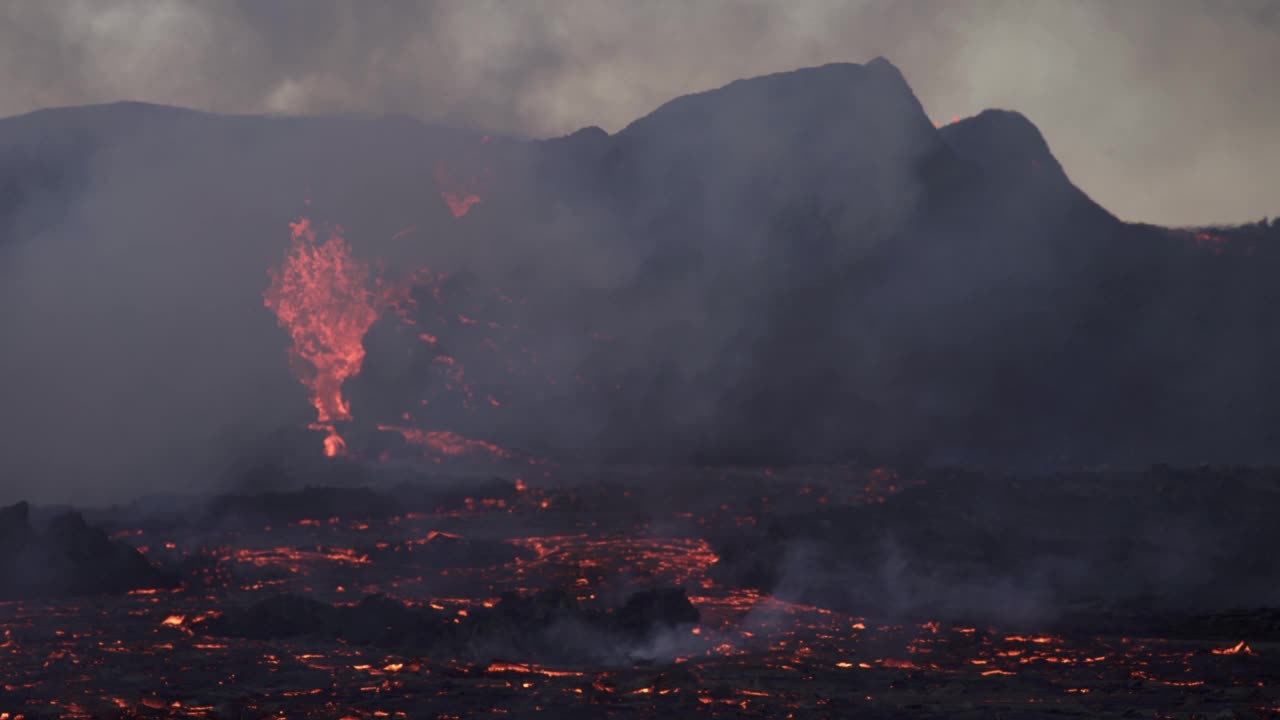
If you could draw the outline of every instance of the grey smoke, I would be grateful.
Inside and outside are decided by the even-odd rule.
[[[496,0],[359,3],[336,0],[186,2],[155,0],[56,0],[5,4],[0,10],[0,116],[52,106],[136,99],[224,112],[314,112],[406,113],[426,120],[544,137],[592,124],[614,131],[675,95],[723,85],[733,79],[830,62],[888,56],[903,70],[935,121],[970,115],[990,106],[1018,109],[1039,125],[1074,180],[1121,218],[1170,224],[1256,220],[1280,207],[1280,147],[1275,130],[1280,114],[1280,91],[1270,75],[1280,64],[1280,6],[1270,0],[998,0],[800,1],[726,0],[627,2],[620,0]]]
[[[276,433],[299,433],[310,450],[319,440],[304,427],[314,416],[286,360],[287,338],[261,303],[267,269],[281,262],[288,222],[309,192],[324,220],[343,223],[363,258],[383,257],[366,244],[423,221],[423,234],[390,247],[388,261],[409,269],[422,263],[413,253],[451,254],[499,288],[513,272],[553,287],[626,286],[645,256],[619,248],[650,248],[652,237],[615,232],[614,208],[569,202],[539,208],[542,222],[509,227],[529,215],[491,206],[456,224],[435,195],[433,162],[479,146],[478,138],[429,129],[400,118],[220,118],[129,105],[7,119],[0,137],[1,180],[18,177],[18,205],[0,191],[0,325],[8,345],[0,357],[1,499],[104,501],[146,491],[203,489],[235,481],[240,460],[284,445]],[[709,89],[733,79],[836,58],[866,61],[881,47],[900,63],[928,109],[947,106],[938,93],[959,93],[963,65],[934,60],[978,51],[955,32],[997,6],[948,4],[808,5],[787,13],[772,4],[608,5],[465,4],[364,6],[351,3],[138,3],[17,3],[0,9],[0,41],[0,77],[6,78],[5,110],[132,97],[232,112],[403,112],[440,122],[546,136],[594,122],[615,130],[683,91]],[[654,286],[644,312],[607,329],[640,338],[681,337],[677,382],[708,378],[667,413],[671,421],[758,417],[758,413],[725,411],[725,399],[755,371],[759,318],[785,277],[761,285],[750,271],[795,261],[723,207],[707,206],[716,267],[738,270],[718,285]],[[742,175],[769,166],[770,140],[782,134],[760,111],[751,123],[723,121],[744,149],[706,178],[709,190],[738,192]],[[861,356],[848,381],[876,401],[902,331],[850,322]],[[904,294],[882,275],[852,283],[866,302],[921,316],[951,288],[949,265],[920,279],[933,292]],[[1065,95],[1046,90],[1059,66],[1047,61],[1037,76],[1030,61],[987,66],[968,83],[1005,82],[1066,106],[1091,96],[1075,85]],[[902,207],[914,195],[908,185],[880,181],[875,188],[885,202],[848,203],[840,237],[858,238],[859,207]],[[510,420],[584,442],[602,425],[593,405],[550,423]],[[872,430],[886,437],[932,432],[882,401]],[[1196,186],[1205,200],[1268,185],[1239,180],[1249,163],[1227,162],[1235,176]],[[1077,170],[1080,161],[1050,129],[1048,139],[1082,187],[1110,206],[1115,201]],[[578,336],[543,339],[551,362],[580,357],[587,343]],[[725,310],[716,333],[703,332],[697,313],[713,293]],[[669,354],[662,341],[627,359],[641,370]],[[911,404],[972,406],[973,399],[909,394]],[[847,135],[842,114],[819,115],[831,142]],[[1081,140],[1109,152],[1107,133],[1081,126]],[[952,104],[962,116],[988,103],[975,94]],[[657,218],[680,198],[648,192]],[[1249,145],[1253,163],[1266,149],[1241,131],[1227,139]],[[1132,176],[1163,181],[1179,174],[1142,166]],[[1043,15],[1084,13],[1081,5],[1041,5]],[[449,426],[490,437],[505,428]],[[583,328],[593,329],[591,307],[576,307]],[[1184,147],[1213,147],[1213,136],[1196,137]],[[405,386],[389,381],[386,394],[401,400]],[[990,102],[1018,107],[1022,98],[1011,95]],[[707,144],[680,123],[681,139]],[[1026,12],[1011,4],[1002,23]],[[505,181],[522,187],[519,167]],[[379,376],[371,360],[361,380]],[[1126,188],[1143,188],[1108,170]],[[831,155],[829,141],[810,152]]]

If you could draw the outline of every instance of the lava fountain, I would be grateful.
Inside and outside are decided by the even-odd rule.
[[[358,374],[365,356],[364,337],[378,316],[369,287],[370,270],[367,264],[353,258],[339,228],[333,228],[324,242],[318,244],[316,231],[308,217],[303,217],[290,224],[291,244],[280,267],[269,271],[271,283],[264,293],[264,303],[276,316],[279,324],[289,332],[292,342],[289,352],[292,365],[301,382],[309,389],[317,417],[310,429],[325,431],[324,452],[331,457],[346,454],[346,443],[337,430],[336,422],[351,420],[350,406],[341,391],[345,380]]]

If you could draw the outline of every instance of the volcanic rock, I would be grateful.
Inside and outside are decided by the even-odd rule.
[[[336,635],[346,642],[384,647],[427,647],[439,641],[445,634],[449,619],[436,611],[426,612],[408,606],[384,595],[372,595],[363,599],[355,606],[338,608]]]
[[[293,594],[278,595],[198,624],[200,631],[210,635],[267,639],[306,636],[321,637],[343,642],[484,660],[496,658],[543,662],[616,662],[626,657],[625,649],[667,629],[698,622],[699,614],[680,588],[635,592],[623,607],[610,612],[583,608],[563,590],[546,590],[531,594],[505,593],[493,607],[473,609],[461,616],[427,607],[413,607],[382,595],[369,596],[353,606],[336,606]]]
[[[57,416],[68,436],[96,439],[101,413],[76,413],[71,402],[111,411],[120,427],[109,454],[85,447],[85,458],[122,458],[117,477],[166,477],[178,469],[208,486],[242,470],[250,442],[285,424],[306,436],[279,454],[318,453],[311,405],[283,353],[289,339],[262,307],[263,273],[281,262],[289,216],[323,210],[325,222],[349,227],[353,261],[467,278],[473,292],[411,292],[418,311],[383,312],[378,323],[414,328],[400,333],[369,330],[362,374],[348,379],[353,418],[344,430],[354,456],[394,439],[381,429],[421,410],[420,388],[441,389],[430,405],[432,426],[546,456],[570,449],[610,460],[796,462],[859,458],[1027,466],[1277,459],[1280,406],[1280,283],[1275,282],[1280,230],[1275,223],[1202,231],[1123,223],[1074,186],[1029,118],[995,110],[936,129],[900,72],[884,59],[760,76],[672,100],[613,135],[592,129],[551,141],[501,139],[394,118],[229,117],[132,103],[45,111],[0,122],[0,227],[19,262],[4,266],[23,300],[57,292],[41,322],[10,312],[0,329],[15,347],[46,348],[60,358],[62,373],[40,372],[43,355],[15,356],[0,385],[16,416]],[[484,177],[481,201],[462,218],[452,215],[432,174],[436,162],[452,165],[459,177]],[[77,338],[112,325],[111,351],[147,347],[148,359],[104,376],[100,358],[77,353]],[[441,388],[437,351],[418,338],[439,336],[474,387],[494,390],[492,405]],[[18,478],[48,451],[16,428],[0,474]],[[65,257],[103,261],[84,282],[66,282]],[[148,386],[180,388],[180,393],[137,393],[121,408],[121,392]],[[112,293],[99,282],[130,276],[134,293]],[[244,425],[247,438],[219,444],[228,425]],[[133,269],[162,261],[171,271],[134,277]],[[81,238],[98,237],[101,255],[84,256]],[[120,442],[163,435],[171,442],[121,447]],[[190,352],[213,343],[226,357]],[[162,297],[172,312],[143,312]],[[406,278],[390,271],[374,280],[395,284]],[[431,242],[395,235],[409,226]]]
[[[393,513],[396,507],[392,499],[369,488],[308,487],[298,490],[251,494],[220,495],[209,502],[205,510],[204,522],[209,525],[236,524],[250,525],[273,524],[284,524],[304,519],[324,519],[340,515],[353,518],[383,517]]]
[[[1148,473],[1102,473],[1041,476],[997,476],[955,471],[933,473],[926,484],[905,490],[881,504],[845,507],[770,518],[757,527],[729,530],[714,544],[720,559],[713,573],[724,583],[761,588],[786,598],[887,617],[943,617],[975,622],[1058,622],[1077,630],[1119,615],[1132,627],[1151,625],[1155,617],[1262,602],[1280,604],[1272,578],[1280,574],[1280,558],[1255,550],[1280,544],[1280,533],[1270,511],[1280,500],[1280,471],[1263,469],[1220,468],[1181,472],[1158,468]],[[1264,619],[1261,635],[1272,634]]]
[[[408,512],[431,512],[465,507],[466,503],[492,499],[509,500],[516,492],[511,480],[442,478],[433,475],[425,481],[419,476],[415,482],[380,483],[377,487],[337,485],[307,485],[291,489],[256,492],[221,493],[208,498],[150,497],[123,507],[96,511],[93,516],[111,529],[143,529],[160,532],[284,526],[304,520],[324,521],[339,516],[349,520],[381,519]],[[391,472],[379,469],[381,476],[397,477]]]
[[[700,619],[700,612],[689,600],[684,588],[667,588],[638,592],[632,595],[623,607],[618,610],[615,616],[617,623],[628,632],[644,634],[656,627],[671,627],[698,623]]]
[[[327,634],[337,628],[338,610],[334,606],[295,594],[280,594],[262,600],[243,610],[229,612],[208,621],[202,627],[211,634],[250,638],[264,640],[314,634]]]
[[[137,588],[171,585],[175,580],[160,573],[137,550],[126,544],[110,540],[104,532],[88,525],[79,513],[65,513],[52,518],[43,533],[32,528],[29,521],[29,506],[24,502],[0,509],[0,600],[69,596],[103,593],[118,593]]]
[[[7,545],[21,544],[31,535],[32,531],[29,521],[30,515],[30,505],[25,501],[6,507],[0,508],[0,544]]]

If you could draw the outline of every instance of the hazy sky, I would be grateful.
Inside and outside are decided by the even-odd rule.
[[[51,106],[135,99],[227,112],[401,112],[432,120],[547,137],[594,123],[612,132],[678,94],[716,87],[737,78],[836,61],[862,62],[883,54],[900,67],[935,121],[994,107],[1017,109],[1037,123],[1074,181],[1125,219],[1177,224],[1254,220],[1280,213],[1280,7],[1278,0],[573,0],[437,0],[431,3],[360,0],[6,0],[0,7],[0,116]]]

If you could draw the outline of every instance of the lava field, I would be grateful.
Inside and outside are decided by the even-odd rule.
[[[70,574],[135,548],[150,564],[129,589],[76,587],[74,597],[40,597],[66,585],[29,586],[23,597],[0,602],[0,718],[419,718],[557,717],[1242,718],[1280,717],[1280,610],[1246,605],[1277,578],[1272,558],[1243,552],[1186,518],[1219,518],[1221,532],[1254,549],[1276,534],[1265,509],[1280,491],[1280,472],[1238,469],[1005,477],[958,471],[897,471],[848,467],[569,470],[551,465],[467,474],[364,479],[364,484],[145,502],[84,512],[78,525],[55,508],[8,509],[0,526],[0,570],[12,570],[20,525],[79,526],[80,535],[46,533],[40,547]],[[1077,558],[1090,569],[1083,575],[1067,570],[1062,558]],[[1181,547],[1182,563],[1167,561]]]

